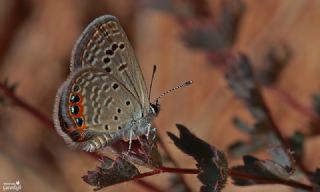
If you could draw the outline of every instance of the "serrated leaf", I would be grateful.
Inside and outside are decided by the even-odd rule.
[[[129,151],[128,152],[129,146],[128,142],[119,141],[113,144],[112,147],[113,150],[127,160],[135,164],[151,168],[158,168],[162,166],[162,159],[157,147],[156,140],[157,139],[150,139],[154,137],[150,135],[148,140],[145,136],[140,136],[138,140],[132,140],[131,150]]]
[[[197,162],[197,166],[201,172],[198,175],[199,180],[201,181],[203,185],[199,191],[206,192],[219,192],[225,185],[228,175],[228,163],[225,156],[223,152],[218,150],[204,141],[200,139],[191,133],[185,126],[176,124],[180,134],[180,138],[169,132],[168,134],[171,139],[178,148],[183,152],[193,157]]]
[[[289,141],[290,145],[292,148],[293,149],[295,158],[298,158],[300,160],[302,159],[304,155],[304,152],[303,147],[304,149],[305,136],[304,134],[298,131],[295,131],[294,134],[289,137]]]
[[[244,174],[248,174],[254,176],[262,177],[272,179],[281,179],[288,180],[292,173],[288,171],[286,167],[284,167],[278,163],[277,163],[272,160],[258,160],[260,159],[248,155],[243,157],[244,165],[239,166],[235,166],[230,169],[233,171],[240,172]],[[254,180],[247,178],[242,178],[231,176],[233,178],[234,184],[243,186],[250,185],[260,184],[264,184],[266,183],[262,180]]]
[[[282,167],[278,169],[276,169],[274,174],[278,173],[278,176],[282,178],[285,178],[291,176],[294,172],[296,168],[295,165],[295,160],[293,154],[293,152],[289,150],[284,148],[276,137],[272,134],[271,136],[270,134],[269,141],[271,146],[268,150],[272,157],[273,162],[276,162],[275,168],[278,164],[279,165]],[[276,172],[276,170],[281,171],[284,169],[286,170],[282,172]]]
[[[291,51],[288,46],[287,46],[283,44],[279,44],[281,45],[271,47],[267,52],[263,59],[264,59],[263,63],[264,68],[260,69],[258,73],[259,82],[265,85],[271,85],[277,82],[283,70],[284,70],[288,63],[292,55]]]
[[[315,190],[313,191],[318,192],[320,191],[320,168],[317,168],[315,171],[308,174],[309,175],[309,179],[310,177],[313,184],[314,184]]]
[[[261,94],[260,89],[256,82],[253,70],[251,66],[251,62],[247,56],[241,53],[231,64],[225,76],[228,83],[230,87],[234,92],[245,104],[251,113],[257,120],[259,122],[263,122],[267,119],[267,114],[264,107],[264,101]]]
[[[260,149],[266,145],[264,144],[263,144],[258,140],[255,142],[246,143],[242,141],[237,141],[228,146],[228,151],[229,155],[233,156],[234,157],[241,157],[241,156],[249,154],[254,152]]]
[[[127,181],[140,174],[139,171],[134,165],[127,161],[121,158],[119,158],[114,161],[108,158],[104,157],[101,160],[101,166],[99,167],[94,171],[88,171],[88,174],[82,177],[85,182],[91,185],[97,187],[93,189],[96,191],[108,186],[122,182]]]
[[[251,134],[254,128],[251,126],[250,126],[245,122],[241,119],[237,117],[233,119],[233,123],[239,130],[240,131],[244,133]]]
[[[268,129],[268,125],[265,121],[257,122],[251,127],[244,122],[239,118],[235,118],[233,122],[236,128],[238,128],[240,131],[245,133],[249,135],[250,139],[248,142],[238,141],[232,144],[228,147],[228,151],[230,155],[237,157],[238,157],[250,154],[263,148],[269,145],[270,144],[269,135],[273,133]]]

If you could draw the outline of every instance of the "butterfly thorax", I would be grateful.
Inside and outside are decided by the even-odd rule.
[[[157,116],[160,110],[160,106],[158,103],[154,104],[150,103],[149,109],[147,109],[145,114],[142,114],[142,116],[140,118],[132,120],[132,121],[128,123],[126,127],[122,137],[126,140],[129,140],[130,138],[131,131],[132,133],[131,139],[135,139],[140,136],[144,135],[148,136],[149,132],[150,132],[153,119]]]

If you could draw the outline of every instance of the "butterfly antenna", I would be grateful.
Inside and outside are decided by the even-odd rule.
[[[184,83],[177,86],[163,93],[158,97],[155,99],[156,103],[158,103],[158,100],[167,94],[172,92],[180,88],[188,86],[192,84],[193,82],[194,81],[190,80],[185,82]]]
[[[149,90],[149,96],[148,99],[150,103],[151,91],[152,87],[154,78],[156,72],[156,68],[157,68],[155,64],[153,67],[153,69],[152,76]]]

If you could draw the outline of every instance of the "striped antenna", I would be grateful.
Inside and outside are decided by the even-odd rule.
[[[163,93],[158,97],[155,99],[156,103],[158,103],[158,100],[167,94],[172,92],[173,91],[177,90],[177,89],[191,85],[193,82],[194,81],[190,80],[185,82],[184,83],[177,86]]]

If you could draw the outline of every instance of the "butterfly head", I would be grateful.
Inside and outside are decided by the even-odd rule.
[[[156,116],[159,114],[160,110],[160,104],[158,100],[157,99],[155,103],[150,103],[150,109],[152,113]]]

